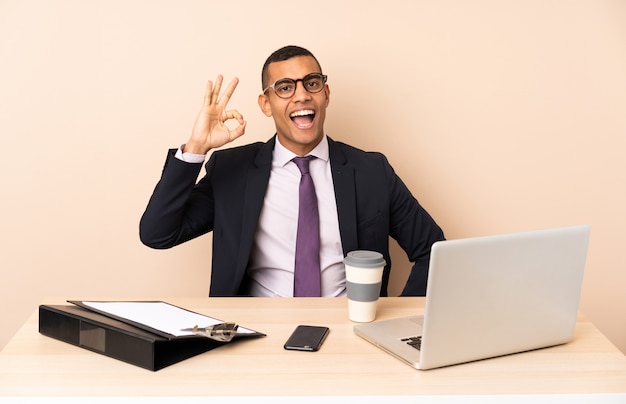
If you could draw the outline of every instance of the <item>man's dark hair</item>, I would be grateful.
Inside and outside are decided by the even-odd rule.
[[[266,89],[264,88],[271,83],[266,83],[269,79],[268,68],[270,64],[276,62],[285,61],[295,57],[304,56],[309,56],[313,58],[316,62],[320,70],[320,73],[322,73],[321,65],[315,56],[308,50],[298,46],[290,45],[279,49],[274,52],[268,57],[263,66],[262,73],[262,89]]]

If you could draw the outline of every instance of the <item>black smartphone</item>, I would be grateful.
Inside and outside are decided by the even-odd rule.
[[[288,350],[311,351],[318,351],[330,331],[328,327],[304,325],[298,325],[285,344],[284,349]]]

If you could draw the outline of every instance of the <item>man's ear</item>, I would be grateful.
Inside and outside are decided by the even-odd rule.
[[[269,99],[265,94],[260,94],[258,98],[258,103],[262,111],[267,117],[271,117],[272,113],[270,104]]]
[[[327,83],[325,87],[326,101],[326,107],[328,107],[330,100],[330,89]]]

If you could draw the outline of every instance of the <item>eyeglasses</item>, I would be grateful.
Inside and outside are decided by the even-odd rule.
[[[278,97],[285,99],[292,97],[295,93],[298,82],[302,82],[304,89],[310,93],[319,93],[324,87],[327,80],[327,76],[319,73],[312,73],[305,76],[304,78],[295,80],[287,78],[280,79],[264,89],[263,94],[271,88],[275,93]]]

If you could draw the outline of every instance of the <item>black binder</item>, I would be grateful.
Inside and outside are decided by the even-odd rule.
[[[190,336],[170,338],[146,330],[133,325],[78,306],[62,305],[39,305],[39,332],[43,335],[63,341],[134,365],[153,371],[158,370],[186,359],[240,339],[239,334],[230,342],[222,342],[200,336]],[[246,337],[265,336],[261,333],[242,335]]]

